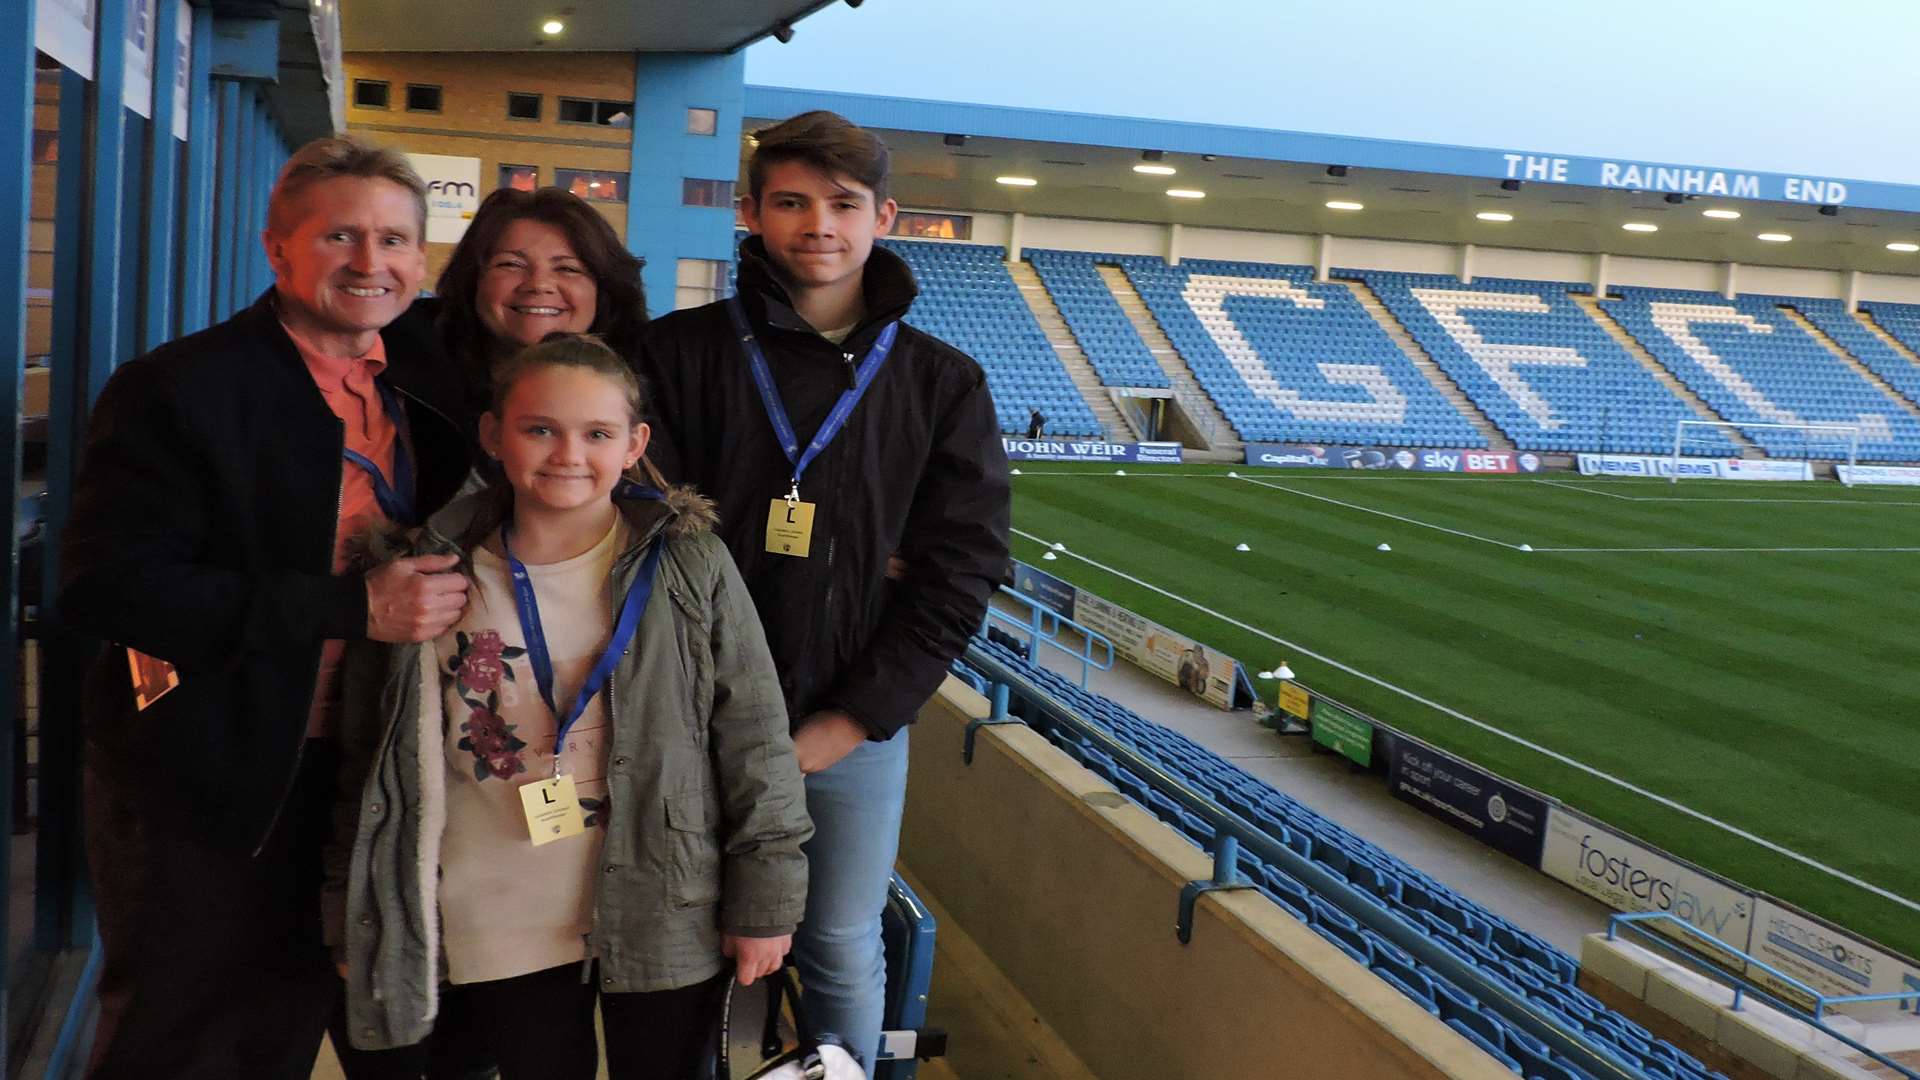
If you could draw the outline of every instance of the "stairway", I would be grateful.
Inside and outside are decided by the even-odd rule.
[[[1902,341],[1880,325],[1866,309],[1858,309],[1852,316],[1891,349],[1910,363],[1920,368],[1920,354],[1917,354]]]
[[[1920,407],[1914,404],[1797,310],[1787,305],[1779,305],[1778,310],[1803,331],[1824,346],[1854,372],[1898,405],[1911,416],[1920,418]]]
[[[1007,268],[1022,296],[1077,388],[1112,441],[1138,442],[1139,434],[1128,417],[1115,406],[1104,385],[1066,324],[1055,302],[1045,288],[1031,264],[1021,261],[1008,263]]]
[[[1337,280],[1352,291],[1361,305],[1394,342],[1414,366],[1439,390],[1449,403],[1481,433],[1491,449],[1513,450],[1516,446],[1447,373],[1439,366],[1399,320],[1384,304],[1368,284],[1359,280]]]
[[[1691,408],[1701,419],[1725,423],[1728,419],[1717,413],[1669,371],[1610,315],[1591,294],[1572,294],[1573,301],[1584,310],[1661,384]],[[1742,457],[1757,458],[1765,456],[1746,435],[1735,427],[1718,429],[1739,448]]]
[[[1185,359],[1179,355],[1138,292],[1120,267],[1103,264],[1095,267],[1145,345],[1168,378],[1181,409],[1200,429],[1208,444],[1206,454],[1188,454],[1189,459],[1232,461],[1244,460],[1244,443],[1217,405],[1198,383]]]

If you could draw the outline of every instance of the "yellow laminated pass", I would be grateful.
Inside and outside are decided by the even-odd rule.
[[[549,780],[527,784],[519,789],[532,843],[536,846],[582,833],[585,829],[584,819],[571,776],[561,775]]]
[[[767,527],[766,550],[771,553],[803,558],[809,556],[815,505],[809,502],[790,502],[785,499],[771,499]]]

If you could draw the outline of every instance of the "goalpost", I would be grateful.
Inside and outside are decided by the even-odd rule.
[[[1850,477],[1857,463],[1860,429],[1858,425],[1833,424],[1749,423],[1682,419],[1677,421],[1671,460],[1670,481],[1676,484],[1681,477],[1680,465],[1690,429],[1701,433],[1761,429],[1801,432],[1801,446],[1797,456],[1790,450],[1767,450],[1768,457],[1785,457],[1811,461],[1817,452],[1821,458],[1844,458],[1847,469],[1837,474],[1847,486],[1853,486]],[[1702,456],[1725,457],[1731,438],[1700,449],[1706,451]]]

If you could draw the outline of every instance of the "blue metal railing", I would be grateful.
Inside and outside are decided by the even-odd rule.
[[[1237,866],[1239,847],[1288,873],[1336,907],[1415,957],[1518,1029],[1538,1039],[1596,1080],[1643,1080],[1645,1074],[1612,1048],[1592,1043],[1584,1033],[1517,992],[1500,977],[1468,963],[1340,877],[1283,844],[1259,825],[1248,821],[1056,699],[1052,694],[978,645],[969,646],[965,660],[992,682],[996,699],[1012,687],[1033,706],[1027,720],[1042,732],[1052,724],[1074,733],[1084,744],[1094,746],[1215,830],[1213,884],[1244,883]]]
[[[1779,1011],[1805,1023],[1910,1080],[1920,1080],[1920,1073],[1870,1048],[1824,1023],[1828,1007],[1848,1004],[1912,1000],[1920,1008],[1920,990],[1895,993],[1833,996],[1824,994],[1802,980],[1724,942],[1676,916],[1665,912],[1614,914],[1608,922],[1607,940],[1619,940],[1620,930],[1632,930],[1639,938],[1681,959],[1691,969],[1701,969],[1726,981],[1733,993],[1731,1009],[1739,1011],[1746,996],[1752,994]],[[1716,962],[1712,953],[1704,955],[1656,932],[1641,924],[1656,924],[1673,928],[1708,945],[1714,953],[1738,957],[1751,969],[1762,970],[1815,1002],[1812,1011],[1776,995]]]
[[[1108,638],[1026,595],[1002,585],[998,590],[1002,596],[1017,601],[1026,607],[1028,617],[1024,621],[989,604],[985,621],[988,626],[997,621],[1028,633],[1036,654],[1041,643],[1052,647],[1081,663],[1079,684],[1082,688],[1086,687],[1090,670],[1111,671],[1115,658],[1113,645]],[[1059,641],[1059,634],[1064,627],[1080,634],[1081,646],[1078,652]],[[1097,657],[1094,652],[1096,645],[1105,651],[1104,661]]]

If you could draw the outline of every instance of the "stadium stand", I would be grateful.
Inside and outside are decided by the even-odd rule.
[[[1846,311],[1838,301],[1794,299],[1793,306],[1911,402],[1920,403],[1920,367],[1888,345]],[[1911,351],[1920,340],[1920,305],[1874,302],[1864,302],[1859,305],[1882,329]]]
[[[1314,283],[1310,267],[1191,259],[1173,267],[1156,257],[1096,256],[1097,261],[1118,261],[1198,380],[1243,438],[1251,440],[1354,443],[1467,448],[1486,447],[1486,439],[1442,397],[1344,286]]]
[[[1073,335],[1104,384],[1119,387],[1169,388],[1171,383],[1096,270],[1097,260],[1094,253],[1030,248],[1024,254],[1035,269]]]
[[[1030,410],[1037,406],[1046,417],[1049,435],[1107,436],[1019,293],[1006,268],[1004,247],[969,244],[889,240],[882,243],[906,259],[922,290],[907,318],[909,322],[943,339],[972,356],[985,370],[1002,431],[1023,432],[1027,428]]]
[[[1697,291],[1622,287],[1620,298],[1601,300],[1602,307],[1716,412],[1734,422],[1799,424],[1822,423],[1859,426],[1859,457],[1863,460],[1914,460],[1920,457],[1920,423],[1777,309],[1784,299],[1800,305],[1798,298],[1741,296],[1731,301],[1717,294]],[[1800,431],[1754,428],[1742,430],[1772,457],[1845,458],[1846,448],[1831,435],[1812,439]]]
[[[1257,825],[1276,841],[1322,868],[1462,960],[1489,974],[1516,998],[1525,999],[1648,1076],[1660,1080],[1725,1080],[1702,1063],[1577,987],[1578,965],[1570,956],[1327,819],[1198,744],[1027,660],[1021,652],[976,636],[971,653],[1018,672],[1054,702],[1103,729],[1151,763],[1210,796],[1220,806]],[[1528,1080],[1586,1078],[1588,1074],[1550,1052],[1544,1043],[1473,999],[1444,976],[1314,892],[1297,877],[1241,849],[1239,871],[1256,889],[1360,964]],[[1106,752],[1058,725],[1041,730],[1056,745],[1204,851],[1216,848],[1215,830]],[[984,691],[988,677],[961,660],[955,673]]]
[[[1365,270],[1337,270],[1339,275],[1364,280],[1442,369],[1500,429],[1522,449],[1553,452],[1586,451],[1652,453],[1672,451],[1676,420],[1700,418],[1571,300],[1572,291],[1590,291],[1583,285],[1556,282],[1477,278],[1469,285],[1454,277]],[[1716,453],[1732,453],[1731,443],[1699,439],[1695,446],[1711,445]]]

